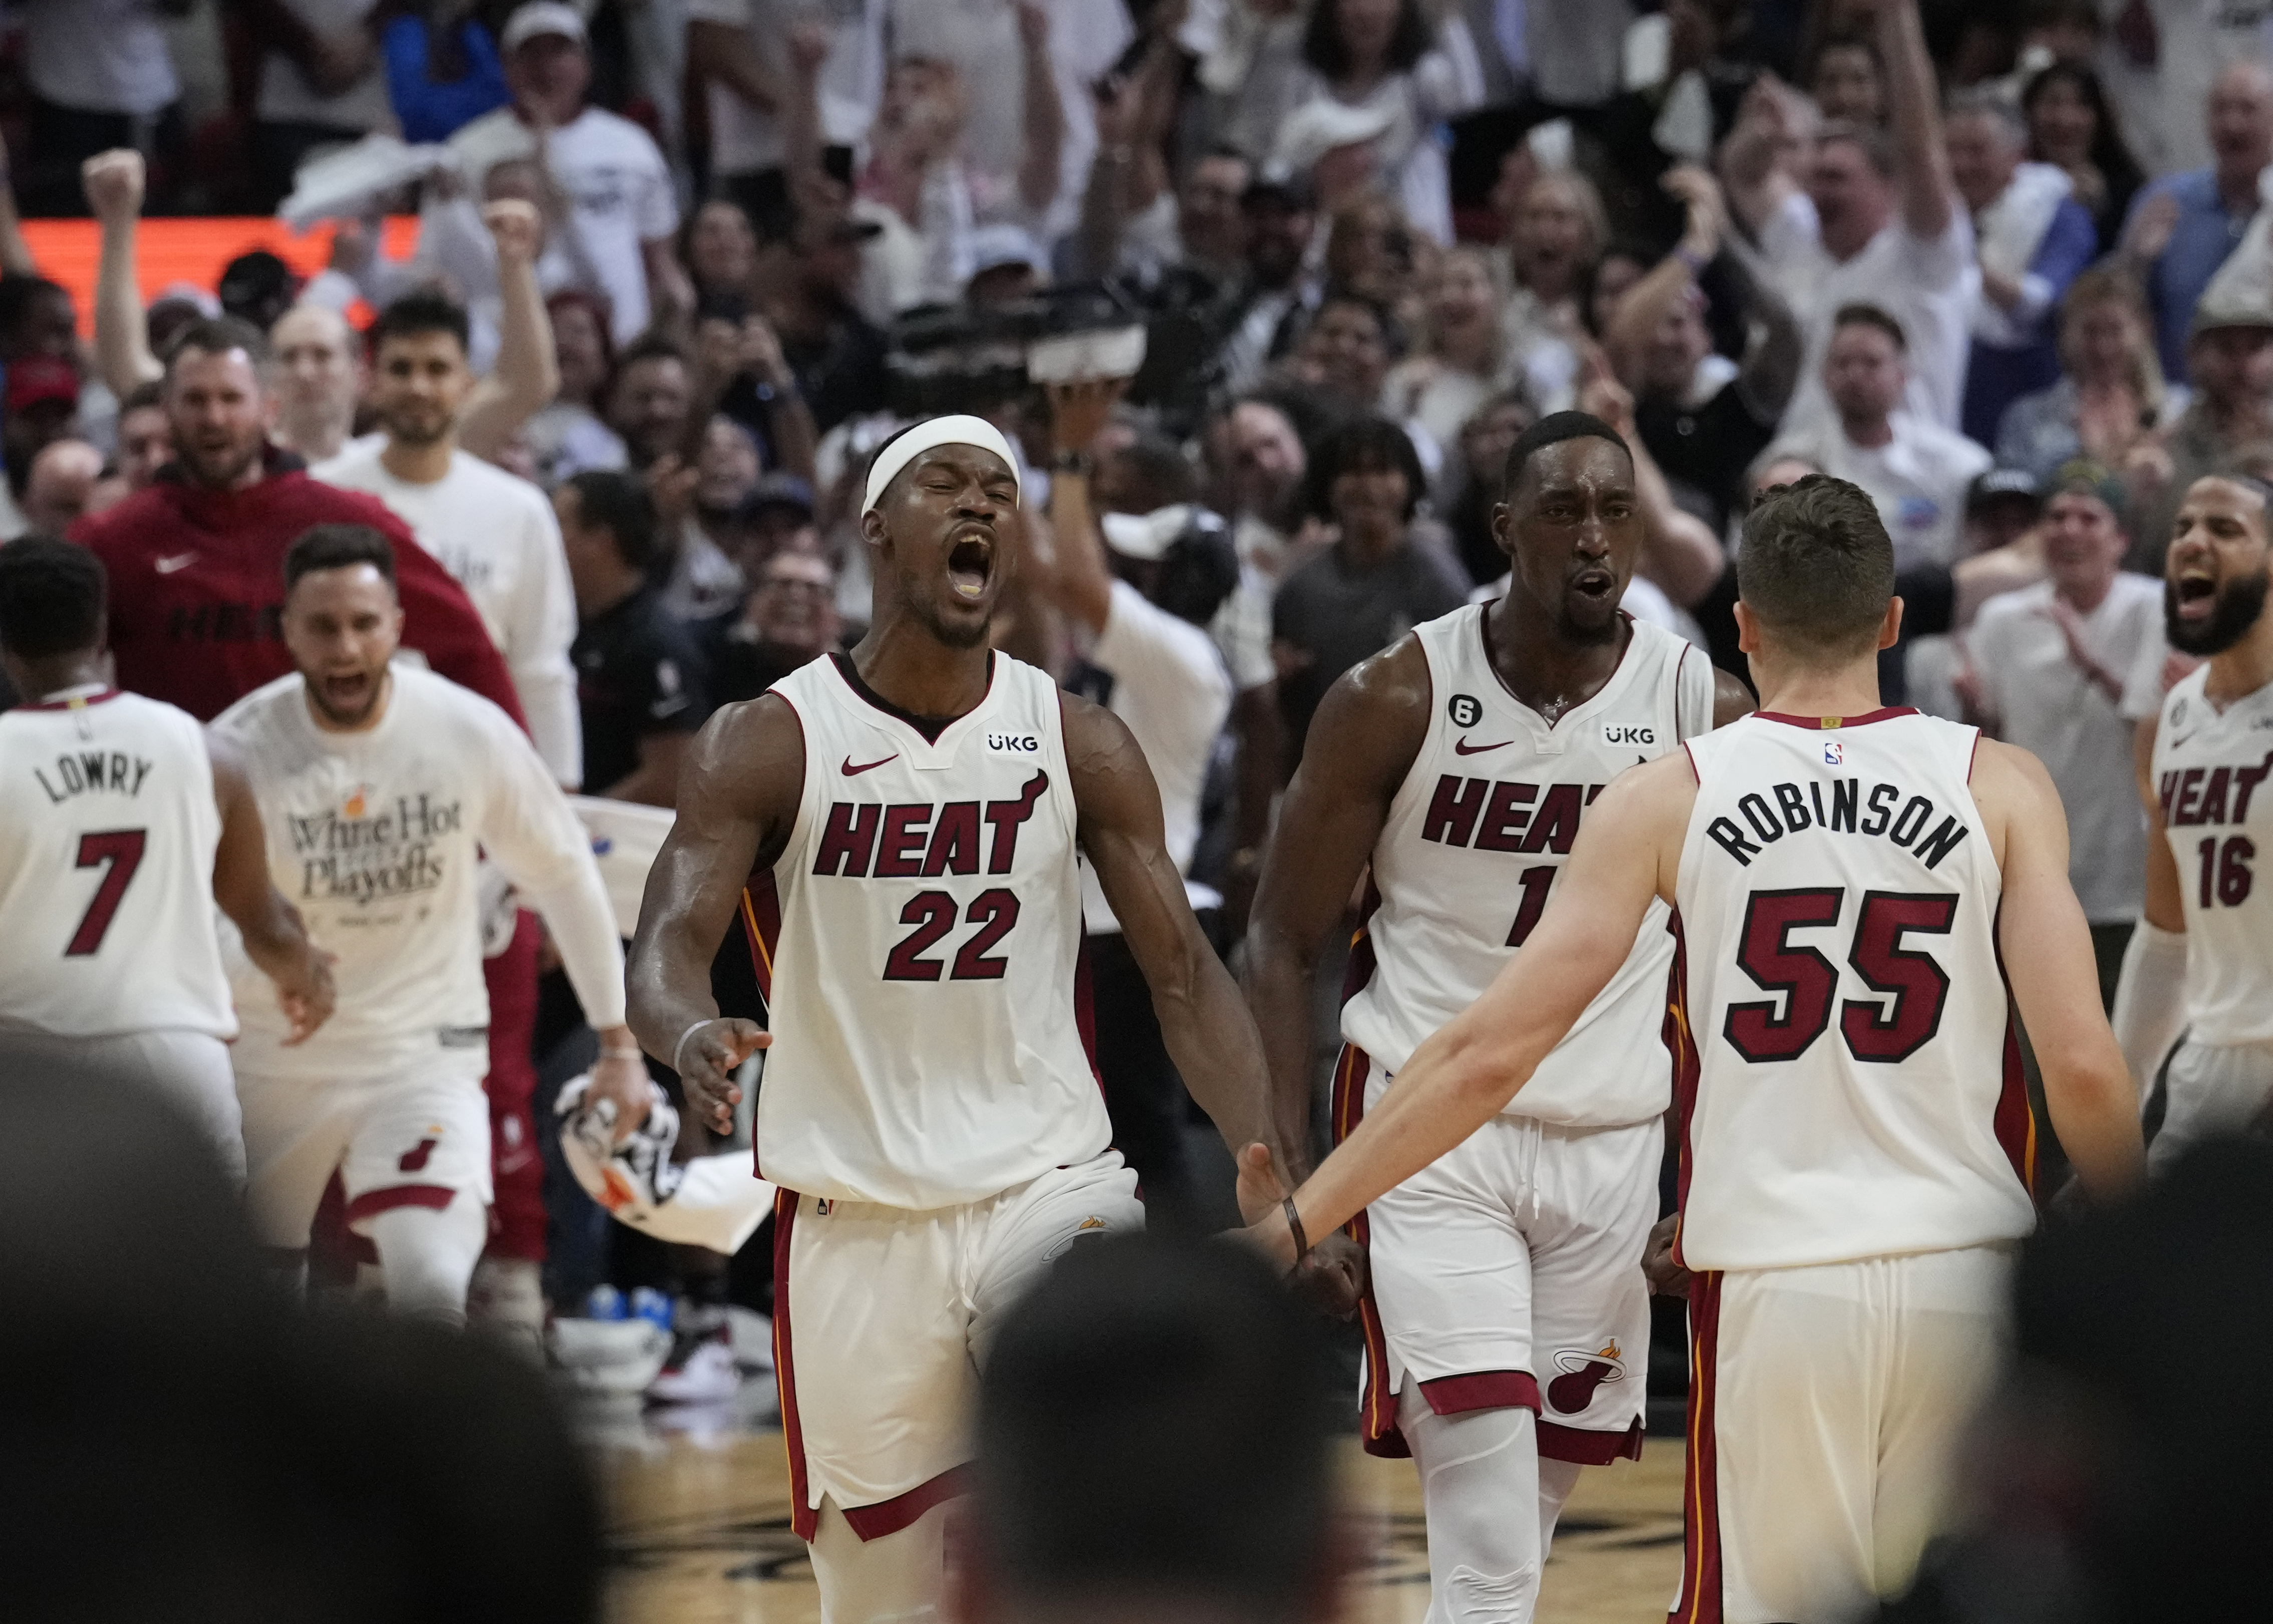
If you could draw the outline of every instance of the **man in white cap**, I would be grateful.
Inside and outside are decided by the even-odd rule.
[[[1302,1146],[1279,1134],[1256,1031],[1192,914],[1163,838],[1159,792],[1126,726],[987,643],[996,605],[1023,547],[1019,458],[984,419],[956,415],[919,423],[881,448],[867,476],[861,523],[875,587],[871,630],[851,654],[814,660],[752,703],[723,708],[701,733],[681,779],[678,818],[649,883],[628,982],[641,1044],[680,1074],[688,1109],[715,1125],[731,1120],[734,1068],[759,1047],[772,1048],[754,1127],[758,1175],[776,1185],[776,1352],[798,1532],[807,1540],[829,1624],[930,1617],[942,1585],[940,1504],[963,1491],[964,1419],[993,1325],[1048,1261],[1084,1236],[1140,1227],[1135,1178],[1115,1151],[1084,1034],[1080,857],[1089,859],[1151,988],[1167,1044],[1189,1086],[1232,1143],[1260,1140],[1240,1171],[1243,1209],[1274,1210]],[[716,1016],[709,966],[738,908],[749,929],[771,1027]]]
[[[573,217],[607,296],[611,334],[619,346],[645,331],[657,309],[692,310],[692,288],[673,244],[679,214],[668,165],[651,138],[637,125],[604,109],[584,105],[591,67],[585,25],[576,8],[556,0],[531,0],[512,12],[499,40],[512,103],[470,122],[451,137],[450,145],[476,191],[493,166],[510,160],[539,159]]]

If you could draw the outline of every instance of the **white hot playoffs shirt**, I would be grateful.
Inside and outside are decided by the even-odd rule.
[[[465,589],[510,670],[533,740],[559,783],[581,782],[581,743],[575,674],[568,655],[579,625],[563,545],[551,505],[536,486],[460,449],[443,479],[422,485],[398,478],[385,467],[383,436],[356,441],[310,471],[328,484],[375,495],[406,523],[416,538]]]
[[[1074,793],[1064,747],[1060,692],[1046,673],[996,652],[986,697],[931,740],[908,719],[864,696],[833,658],[815,659],[774,685],[802,727],[805,763],[799,812],[782,856],[747,893],[774,1038],[757,1106],[755,1140],[761,1177],[806,1194],[920,1210],[971,1203],[1102,1153],[1111,1136],[1101,1091],[1077,1026],[1076,992],[1083,925]]]
[[[1392,804],[1372,855],[1372,885],[1378,897],[1353,965],[1367,979],[1345,1004],[1340,1027],[1347,1040],[1394,1074],[1424,1039],[1474,1002],[1512,958],[1542,914],[1587,805],[1622,771],[1669,751],[1711,726],[1714,678],[1704,655],[1662,628],[1633,620],[1625,655],[1602,690],[1551,725],[1507,691],[1491,664],[1482,605],[1470,605],[1414,629],[1429,667],[1432,705],[1429,732]],[[1640,1122],[1663,1112],[1669,1101],[1671,1060],[1664,1040],[1674,945],[1667,907],[1654,903],[1626,963],[1508,1105],[1507,1113],[1569,1125],[1607,1126]]]
[[[278,1047],[288,1033],[274,1001],[249,997],[239,973],[244,1056],[255,1070],[368,1071],[439,1049],[485,1047],[488,1004],[483,974],[478,852],[485,852],[550,926],[579,997],[596,1028],[623,1022],[621,945],[587,834],[529,741],[499,708],[431,673],[397,663],[386,709],[378,726],[359,733],[331,733],[315,726],[297,673],[270,682],[234,704],[213,725],[244,751],[265,824],[273,881],[301,914],[315,944],[336,955],[337,1012],[312,1039],[295,1049]]]
[[[1995,934],[2002,879],[1969,784],[1979,730],[1900,709],[1842,719],[1754,714],[1687,744],[1699,785],[1680,859],[1676,897],[1684,935],[1685,1012],[1695,1071],[1682,1082],[1684,1199],[1678,1255],[1692,1269],[1751,1269],[1819,1264],[2013,1241],[2033,1229],[2031,1125]]]
[[[200,726],[182,710],[140,695],[101,689],[51,703],[23,705],[0,715],[0,1025],[86,1039],[167,1029],[229,1037],[237,1031],[217,939],[212,876],[221,827],[211,766]],[[273,1011],[274,990],[255,970],[246,996]]]
[[[2190,1039],[2202,1044],[2226,1045],[2273,1041],[2273,892],[2260,890],[2258,866],[2273,857],[2273,684],[2219,710],[2204,696],[2209,668],[2206,664],[2174,685],[2162,704],[2152,763],[2155,786],[2180,883],[2187,932],[2186,1005]]]

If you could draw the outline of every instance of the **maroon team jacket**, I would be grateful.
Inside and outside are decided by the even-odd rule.
[[[336,522],[369,525],[386,534],[394,549],[400,598],[405,614],[402,645],[420,652],[436,673],[484,695],[523,722],[507,668],[463,590],[379,499],[313,481],[294,456],[271,448],[266,477],[241,491],[214,491],[189,484],[169,470],[154,485],[72,526],[68,536],[101,558],[108,572],[109,636],[120,688],[175,704],[208,721],[242,696],[294,668],[281,634],[283,557],[291,543],[312,526]]]

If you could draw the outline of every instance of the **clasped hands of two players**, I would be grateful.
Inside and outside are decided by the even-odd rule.
[[[1305,1237],[1310,1244],[1301,1255],[1287,1221],[1286,1204],[1293,1188],[1281,1177],[1270,1148],[1257,1141],[1246,1147],[1238,1158],[1237,1200],[1247,1227],[1233,1233],[1287,1274],[1292,1289],[1313,1307],[1336,1319],[1347,1319],[1354,1312],[1365,1283],[1364,1254],[1348,1237],[1337,1229],[1319,1237]]]

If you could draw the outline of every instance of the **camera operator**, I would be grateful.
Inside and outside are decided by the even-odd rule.
[[[1188,872],[1200,836],[1202,797],[1212,756],[1232,707],[1232,681],[1205,628],[1237,582],[1238,564],[1227,526],[1191,504],[1180,502],[1142,515],[1093,511],[1094,447],[1127,386],[1123,379],[1050,387],[1054,469],[1049,499],[1054,556],[1029,555],[1032,590],[1066,619],[1084,657],[1066,681],[1121,718],[1140,746],[1159,786],[1168,856]],[[1116,1145],[1139,1176],[1153,1223],[1195,1222],[1182,1151],[1184,1089],[1163,1041],[1144,981],[1093,876],[1084,865],[1084,911],[1099,1071]],[[1219,906],[1218,896],[1187,881],[1196,911]],[[1106,489],[1137,488],[1135,480],[1113,479]]]

